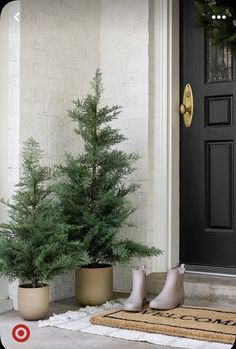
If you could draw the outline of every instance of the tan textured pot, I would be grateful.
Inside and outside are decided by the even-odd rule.
[[[83,306],[89,305],[93,306],[94,305],[100,305],[109,300],[113,299],[113,269],[111,265],[105,265],[98,268],[82,267],[76,269],[76,294],[78,302]]]
[[[18,287],[18,298],[19,314],[26,320],[36,320],[43,319],[47,315],[49,306],[49,289],[48,285],[43,285],[42,287],[34,288],[30,288],[30,284],[25,284],[27,285],[22,285]]]

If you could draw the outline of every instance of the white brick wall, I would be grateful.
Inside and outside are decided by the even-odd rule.
[[[152,158],[153,142],[151,137],[152,117],[152,112],[150,108],[149,53],[150,48],[149,35],[149,0],[143,0],[72,0],[67,1],[59,0],[21,0],[20,65],[20,100],[19,147],[28,137],[33,136],[40,143],[46,154],[45,159],[47,163],[54,164],[63,161],[65,151],[78,152],[82,147],[82,143],[78,142],[78,136],[73,133],[73,125],[67,116],[66,110],[72,107],[71,100],[85,95],[90,87],[89,83],[99,65],[103,73],[104,87],[104,103],[122,105],[124,109],[119,118],[113,123],[130,139],[120,145],[123,150],[137,152],[142,156],[137,165],[137,170],[130,179],[141,184],[142,188],[133,197],[138,209],[133,217],[139,227],[128,232],[122,232],[123,236],[132,236],[139,241],[152,243],[151,239],[153,227],[149,219],[153,214],[150,202],[152,186],[153,166]],[[73,272],[56,279],[50,290],[51,300],[67,297],[74,295],[74,277]],[[130,288],[130,266],[124,267],[116,266],[115,271],[115,278],[114,289],[127,292]],[[151,272],[151,261],[136,261],[132,264],[146,263]],[[14,286],[11,293],[15,292]]]
[[[0,132],[0,161],[1,165],[0,184],[0,197],[9,198],[13,192],[15,183],[17,183],[19,178],[19,118],[20,88],[20,72],[19,68],[20,58],[20,25],[14,18],[20,7],[19,1],[14,1],[9,4],[3,9],[1,17],[1,57],[0,80],[1,87],[0,106],[1,123]],[[5,294],[9,294],[11,298],[14,298],[13,293],[16,288],[6,282],[6,280],[0,279],[0,298],[7,298]],[[0,222],[5,221],[7,217],[7,211],[5,205],[0,205]]]
[[[66,151],[77,152],[81,145],[73,132],[73,126],[67,116],[67,109],[72,107],[71,101],[79,96],[86,94],[89,88],[89,83],[98,65],[99,43],[99,3],[95,0],[72,0],[68,2],[57,0],[46,1],[42,0],[22,0],[20,4],[21,25],[15,21],[14,16],[19,9],[19,2],[14,2],[9,5],[9,58],[8,62],[9,68],[8,83],[9,89],[7,97],[9,103],[3,111],[9,118],[2,120],[2,128],[8,130],[6,141],[1,140],[2,155],[8,148],[8,156],[2,159],[2,164],[6,163],[5,177],[1,179],[2,191],[2,196],[6,197],[6,193],[10,195],[19,177],[19,157],[23,142],[29,137],[33,136],[41,145],[45,152],[45,161],[50,164],[61,162]],[[50,288],[50,300],[74,296],[74,274],[71,272],[56,279]],[[9,295],[13,300],[14,306],[17,310],[17,281],[9,286]],[[1,218],[5,217],[3,209],[0,213]],[[5,81],[4,90],[8,82]]]
[[[56,163],[63,160],[65,151],[77,151],[78,138],[73,132],[73,125],[67,116],[67,111],[72,105],[72,100],[86,93],[89,87],[89,82],[93,75],[98,64],[99,24],[99,3],[94,0],[72,0],[68,1],[54,0],[21,0],[21,113],[20,138],[21,142],[32,136],[43,145],[49,163]]]
[[[122,236],[127,237],[132,237],[141,242],[148,242],[147,230],[148,228],[147,216],[149,181],[149,170],[148,166],[149,150],[149,4],[148,0],[120,0],[115,2],[111,0],[100,0],[100,66],[103,73],[105,90],[104,95],[104,102],[112,105],[118,104],[123,106],[123,111],[120,115],[118,120],[114,121],[114,125],[122,130],[120,131],[128,137],[128,141],[122,143],[120,146],[123,150],[130,152],[136,152],[140,154],[141,158],[137,163],[137,169],[130,179],[142,185],[141,189],[133,195],[133,200],[138,208],[133,217],[138,227],[129,231],[122,232]],[[131,266],[115,267],[114,288],[120,291],[128,291],[131,285],[130,272]],[[132,264],[146,263],[148,268],[151,266],[150,261],[143,261],[133,260]]]
[[[73,131],[74,126],[67,116],[67,109],[72,107],[71,101],[86,94],[89,88],[89,83],[98,65],[99,25],[99,2],[94,0],[72,0],[68,1],[54,0],[21,0],[21,96],[20,119],[20,144],[32,135],[41,145],[46,154],[45,160],[50,164],[62,162],[66,151],[71,152],[77,152],[80,148],[77,137]],[[69,297],[74,295],[74,274],[71,272],[56,279],[50,289],[50,296],[51,300]]]
[[[10,198],[14,191],[14,186],[19,180],[19,160],[20,154],[19,150],[20,114],[20,23],[13,17],[20,12],[20,1],[9,3],[9,23],[10,27],[9,44],[9,106],[8,141],[8,197]],[[16,282],[9,284],[9,296],[13,301],[13,305],[17,310],[17,299],[16,290],[18,286],[17,280]]]

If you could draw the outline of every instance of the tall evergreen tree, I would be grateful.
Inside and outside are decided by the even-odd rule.
[[[8,215],[9,219],[8,223],[0,225],[0,275],[5,276],[12,280],[19,278],[22,282],[26,280],[31,282],[32,287],[39,287],[41,283],[51,280],[57,275],[73,268],[80,263],[83,252],[81,245],[78,241],[68,241],[68,229],[67,225],[63,223],[60,216],[57,202],[50,183],[52,179],[52,172],[50,168],[45,166],[40,165],[42,154],[39,144],[31,138],[25,143],[23,151],[23,157],[22,174],[11,201],[0,200],[9,208]]]
[[[82,242],[88,255],[90,264],[95,267],[102,263],[128,262],[132,257],[157,256],[162,252],[157,248],[148,246],[137,242],[133,239],[119,239],[119,233],[122,228],[134,226],[128,219],[135,209],[130,200],[128,195],[137,191],[138,185],[128,183],[126,179],[134,170],[133,165],[139,156],[133,153],[127,153],[114,147],[126,139],[118,130],[111,127],[110,122],[118,117],[122,107],[116,105],[111,107],[107,106],[99,107],[103,90],[101,72],[97,70],[91,85],[94,94],[88,94],[84,100],[74,100],[75,108],[69,111],[69,117],[76,123],[75,133],[82,137],[84,144],[84,152],[76,157],[67,153],[64,166],[58,166],[61,177],[57,190],[61,204],[61,210],[64,221],[69,227],[69,240]]]

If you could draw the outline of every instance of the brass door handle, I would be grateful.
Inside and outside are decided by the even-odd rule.
[[[192,122],[193,114],[193,96],[192,89],[190,84],[186,84],[183,95],[183,102],[180,106],[180,113],[183,117],[184,123],[186,127],[190,127]]]

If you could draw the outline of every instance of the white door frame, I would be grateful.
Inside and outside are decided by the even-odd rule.
[[[155,215],[153,243],[164,250],[164,254],[159,258],[153,267],[154,271],[160,271],[164,272],[169,268],[176,266],[179,262],[179,110],[179,83],[180,79],[179,74],[180,67],[179,62],[179,0],[151,0],[150,6],[154,7],[154,43],[155,51],[154,55],[155,69],[154,134],[154,176],[155,180],[154,193],[154,209]]]

